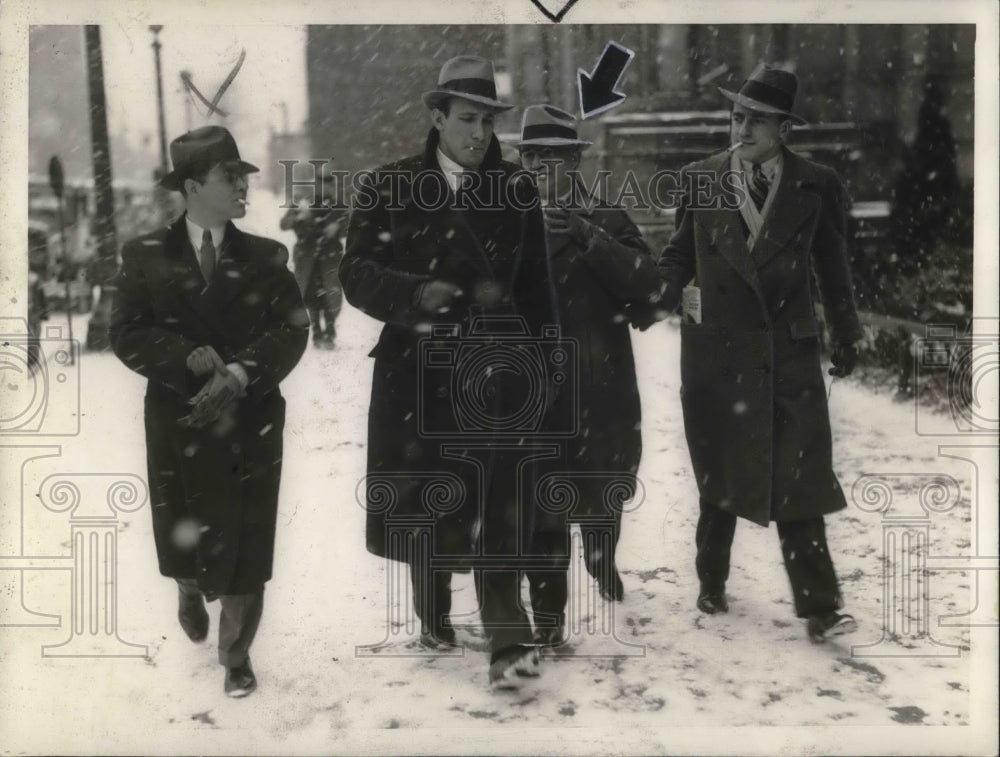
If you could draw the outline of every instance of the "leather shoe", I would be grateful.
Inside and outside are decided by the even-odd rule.
[[[807,630],[810,640],[815,643],[821,643],[830,638],[855,632],[859,628],[856,621],[851,615],[832,612],[810,616],[807,620]]]
[[[725,593],[725,585],[714,585],[702,584],[698,596],[696,606],[702,612],[708,614],[727,613],[729,608]]]
[[[178,619],[182,628],[190,639],[194,642],[201,642],[207,637],[209,626],[209,618],[202,595],[191,595],[180,592],[179,599]]]
[[[539,666],[540,660],[538,650],[533,646],[521,644],[516,644],[493,653],[489,669],[489,681],[492,688],[497,689],[506,689],[517,688],[518,684],[517,678],[537,678],[540,674]]]
[[[600,577],[598,581],[600,594],[607,601],[612,601],[621,602],[624,597],[624,588],[622,580],[616,567],[611,566],[611,574],[606,580],[603,573],[599,573]]]
[[[228,667],[225,680],[224,688],[227,695],[234,698],[238,698],[247,696],[255,690],[257,686],[257,682],[248,657],[241,665]]]
[[[456,634],[452,627],[443,627],[433,632],[425,630],[421,631],[420,641],[423,646],[432,649],[437,649],[447,647],[453,647],[457,646]]]
[[[559,646],[566,642],[565,618],[561,615],[554,625],[539,626],[534,629],[533,634],[533,642],[536,646],[545,647],[554,647]]]

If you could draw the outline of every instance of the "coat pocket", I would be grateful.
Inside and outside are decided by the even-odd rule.
[[[797,340],[815,338],[819,338],[819,330],[818,325],[814,319],[801,319],[789,322],[789,327],[790,335],[793,340]]]

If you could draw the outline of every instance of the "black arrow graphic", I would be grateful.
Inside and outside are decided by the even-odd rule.
[[[554,23],[559,23],[572,6],[578,1],[576,0],[568,0],[568,2],[564,2],[561,10],[557,11],[550,10],[542,0],[531,0],[534,5],[547,17]]]
[[[581,116],[585,119],[619,105],[623,102],[626,96],[614,89],[634,56],[635,52],[613,41],[609,41],[592,73],[588,73],[582,69],[578,69],[578,82]]]

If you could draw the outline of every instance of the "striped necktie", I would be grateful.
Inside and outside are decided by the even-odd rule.
[[[201,270],[205,279],[206,283],[210,283],[215,270],[217,259],[216,249],[213,242],[210,230],[206,229],[203,232],[202,244],[199,253]]]
[[[759,163],[752,164],[752,171],[750,181],[748,186],[748,190],[758,211],[762,211],[765,202],[769,191],[769,182]]]

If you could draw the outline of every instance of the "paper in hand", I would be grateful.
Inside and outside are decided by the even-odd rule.
[[[684,323],[695,324],[701,324],[702,318],[700,291],[700,287],[689,285],[682,290],[682,319]]]

